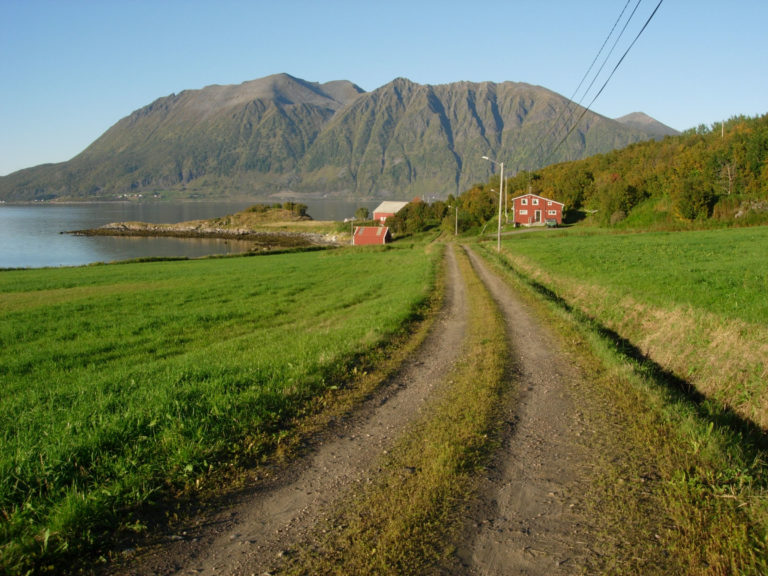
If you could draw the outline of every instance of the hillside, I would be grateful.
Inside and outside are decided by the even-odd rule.
[[[572,212],[583,211],[590,214],[590,220],[603,225],[649,228],[687,227],[707,223],[720,225],[737,224],[748,225],[768,222],[768,115],[753,118],[735,117],[722,124],[690,130],[678,136],[639,143],[621,149],[572,162],[549,166],[533,173],[522,173],[508,180],[507,189],[511,195],[529,191],[563,202]]]
[[[311,83],[283,73],[235,85],[206,87],[165,96],[121,119],[78,156],[67,162],[34,167],[0,178],[0,199],[15,201],[50,199],[112,199],[141,194],[186,197],[264,197],[280,193],[297,196],[309,194],[354,197],[389,197],[409,199],[416,195],[428,197],[460,192],[472,183],[489,178],[493,166],[479,157],[485,154],[505,161],[509,171],[536,168],[544,163],[581,158],[655,137],[655,126],[621,123],[589,112],[554,157],[548,154],[561,135],[553,128],[569,101],[545,88],[520,83],[460,82],[430,87],[399,78],[369,93],[350,82]]]

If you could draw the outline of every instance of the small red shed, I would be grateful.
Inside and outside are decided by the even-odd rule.
[[[388,201],[383,201],[373,212],[373,219],[384,223],[388,217],[393,216],[409,203],[408,202]]]
[[[353,236],[353,245],[379,245],[391,242],[392,238],[388,227],[380,226],[361,226],[355,228]]]
[[[563,212],[564,204],[559,202],[530,193],[516,197],[512,199],[513,215],[513,221],[515,225],[530,226],[544,226],[545,224],[554,222],[558,225],[562,225]]]

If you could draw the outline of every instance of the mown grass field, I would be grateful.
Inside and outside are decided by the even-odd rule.
[[[521,234],[504,238],[504,246],[512,253],[526,256],[553,274],[561,275],[577,281],[590,283],[618,293],[629,293],[639,300],[660,307],[687,305],[705,310],[729,319],[736,319],[752,323],[768,323],[768,298],[760,297],[768,292],[768,226],[705,231],[614,234],[545,231],[541,233]]]
[[[503,247],[510,261],[550,290],[635,346],[638,354],[648,357],[700,391],[763,428],[768,428],[768,250],[768,226],[725,230],[631,234],[547,232],[514,235],[506,238]]]
[[[292,418],[311,408],[321,394],[343,383],[362,361],[407,326],[427,300],[435,279],[435,257],[419,247],[412,249],[341,250],[267,256],[0,272],[0,405],[0,570],[14,572],[42,559],[97,541],[103,529],[142,527],[130,511],[151,500],[193,486],[225,467],[254,464],[279,442]]]

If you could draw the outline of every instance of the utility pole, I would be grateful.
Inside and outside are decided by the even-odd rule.
[[[501,220],[502,214],[503,192],[504,170],[504,162],[497,162],[486,155],[481,158],[487,160],[493,164],[499,164],[500,168],[499,203],[498,221],[497,236],[497,252],[501,252]]]
[[[457,236],[458,232],[458,205],[456,205],[455,208],[455,236]]]
[[[508,196],[506,188],[506,183],[503,179],[503,175],[502,178],[502,185],[504,193],[504,203],[505,209],[504,207],[505,224],[508,223]]]
[[[501,219],[502,197],[502,193],[504,177],[504,163],[500,161],[500,176],[501,180],[500,184],[499,205],[498,223],[497,238],[497,252],[501,252]]]

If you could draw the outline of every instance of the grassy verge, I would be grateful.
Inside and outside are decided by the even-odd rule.
[[[316,550],[304,551],[286,571],[293,574],[438,574],[440,565],[452,552],[451,539],[462,526],[461,509],[472,490],[474,473],[481,469],[492,447],[499,422],[501,403],[506,393],[503,384],[506,344],[504,324],[494,303],[474,273],[465,255],[461,254],[458,261],[467,284],[471,310],[471,324],[464,353],[441,388],[441,398],[408,432],[386,459],[383,470],[363,492],[331,521],[333,527],[325,541]]]
[[[593,233],[588,235],[570,233],[522,234],[505,239],[505,252],[516,267],[576,308],[589,315],[633,345],[638,356],[648,357],[678,378],[692,384],[699,392],[768,430],[768,301],[765,297],[768,281],[764,255],[768,247],[768,227],[756,228],[670,233],[622,234]]]
[[[765,464],[768,450],[764,433],[715,402],[695,393],[690,386],[648,358],[636,354],[634,346],[589,317],[538,280],[511,268],[508,254],[500,260],[510,282],[526,287],[531,300],[557,327],[564,342],[589,374],[579,396],[583,411],[603,435],[588,439],[595,449],[600,477],[588,499],[601,528],[602,565],[593,567],[595,572],[622,574],[765,574],[768,570],[768,481]],[[498,262],[495,251],[486,250],[485,256]]]
[[[384,347],[421,316],[434,284],[434,256],[421,249],[355,250],[182,262],[154,262],[79,268],[0,272],[1,345],[0,482],[0,572],[17,573],[30,569],[60,571],[62,559],[94,547],[107,533],[145,529],[137,510],[180,492],[197,490],[230,472],[260,462],[286,440],[297,417],[321,411],[332,394],[381,359]]]

